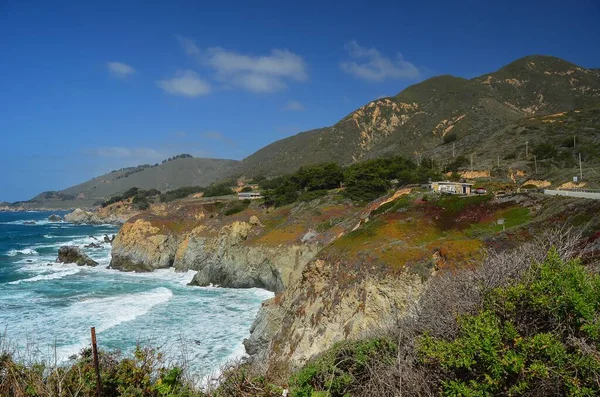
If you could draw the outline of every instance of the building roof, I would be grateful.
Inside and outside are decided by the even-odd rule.
[[[435,181],[430,183],[434,183],[448,185],[455,185],[468,186],[472,186],[475,184],[462,182],[444,181]]]

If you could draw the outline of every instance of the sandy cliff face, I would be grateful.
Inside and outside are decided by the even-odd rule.
[[[131,203],[131,199],[127,199],[104,207],[99,207],[93,211],[89,211],[78,208],[65,216],[65,221],[80,224],[123,224],[132,217],[140,213],[140,210],[136,209]]]
[[[127,271],[152,271],[156,269],[165,268],[172,266],[177,248],[179,237],[168,230],[155,226],[150,222],[142,218],[138,218],[124,224],[113,242],[112,249],[112,253],[111,268]]]
[[[251,330],[251,337],[244,342],[247,351],[256,360],[266,363],[270,372],[274,374],[286,373],[303,365],[308,359],[332,346],[336,342],[350,338],[358,338],[387,325],[392,325],[406,313],[406,307],[418,297],[424,285],[419,276],[409,273],[404,273],[393,276],[385,276],[363,264],[352,264],[325,257],[309,263],[302,272],[302,276],[284,292],[264,303]]]
[[[319,250],[320,245],[319,241],[302,241],[303,230],[299,228],[295,229],[295,234],[284,235],[287,239],[284,243],[260,238],[275,232],[277,228],[265,227],[255,215],[245,213],[236,217],[218,218],[212,209],[201,207],[180,209],[183,213],[173,214],[171,208],[138,215],[124,224],[113,244],[111,267],[127,271],[147,271],[174,266],[178,271],[197,270],[192,284],[202,286],[213,284],[224,287],[243,288],[257,287],[279,292],[283,290],[299,277],[305,264],[315,256]]]
[[[251,230],[261,227],[247,222],[236,221],[221,228],[216,236],[208,236],[202,233],[206,229],[202,226],[185,236],[178,248],[174,265],[177,270],[198,270],[192,282],[193,285],[204,286],[214,284],[225,287],[242,288],[256,287],[263,288],[276,292],[280,292],[299,276],[301,270],[307,262],[315,256],[319,249],[317,245],[299,243],[288,245],[271,246],[262,244],[245,244]]]

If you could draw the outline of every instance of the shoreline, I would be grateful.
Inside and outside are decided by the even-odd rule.
[[[32,287],[44,289],[53,289],[62,284],[68,289],[71,283],[101,283],[108,282],[130,284],[134,289],[117,294],[105,294],[105,287],[101,286],[94,292],[90,291],[92,301],[100,300],[94,306],[113,303],[124,308],[123,299],[141,293],[155,292],[157,288],[166,287],[172,291],[173,297],[133,319],[114,325],[115,329],[106,332],[100,343],[105,350],[121,349],[128,353],[132,345],[128,337],[132,331],[149,346],[160,345],[162,341],[171,346],[172,360],[182,359],[180,352],[188,345],[195,344],[191,349],[189,370],[191,374],[204,377],[208,374],[218,374],[226,363],[248,357],[243,343],[250,335],[250,330],[264,301],[272,298],[273,294],[267,290],[257,289],[222,288],[213,286],[191,289],[192,285],[188,285],[196,271],[180,272],[173,268],[161,269],[145,273],[131,273],[109,268],[112,246],[105,246],[102,264],[95,268],[53,264],[48,267],[31,263],[26,264],[31,268],[31,274],[22,275],[14,282],[7,282],[5,298],[18,285],[25,291]],[[61,361],[68,362],[69,356],[88,344],[81,328],[88,323],[79,321],[80,316],[70,317],[66,312],[64,322],[71,322],[75,327],[61,338],[60,331],[56,327],[43,324],[36,325],[29,319],[20,317],[24,309],[19,309],[12,313],[6,313],[6,320],[13,324],[8,334],[12,345],[23,345],[28,333],[18,330],[22,326],[32,335],[37,335],[36,327],[58,335],[59,350],[75,347],[61,356]],[[31,257],[32,262],[54,262],[50,257],[56,258],[55,248],[50,249],[49,244],[75,245],[81,247],[84,242],[71,240],[85,239],[88,233],[80,231],[69,235],[71,241],[57,241],[46,244],[34,240],[23,243],[39,249],[40,244],[47,246],[37,255]],[[228,305],[247,313],[238,320],[239,325],[228,323],[232,332],[222,340],[215,339],[218,333],[216,329],[204,328],[201,323],[214,316],[214,308],[218,307],[217,321],[227,328]],[[79,225],[84,228],[110,226],[115,234],[119,231],[120,225],[77,224],[56,222],[55,227],[67,226],[71,230]],[[53,344],[47,340],[40,339],[35,341],[39,350],[44,353],[53,352]],[[162,320],[166,321],[160,327],[163,331],[147,334],[147,324]],[[66,310],[81,309],[92,303],[82,296],[74,306],[70,305]],[[183,334],[172,333],[170,322],[177,317],[178,328],[194,331]],[[60,281],[63,277],[46,277],[58,272],[57,266],[63,267],[64,280]],[[23,213],[30,212],[32,218],[40,217],[38,213],[46,211],[18,211]],[[167,340],[156,339],[157,334],[170,334]],[[198,311],[198,304],[206,301],[208,306]],[[101,321],[94,320],[93,312],[90,321],[98,327]],[[180,313],[171,319],[165,315],[173,312]],[[202,335],[201,344],[195,342],[196,335]],[[93,256],[94,250],[82,248],[87,253]],[[121,344],[128,347],[116,347],[115,343]],[[48,227],[48,223],[42,224],[36,226]],[[25,256],[14,260],[27,260]],[[6,257],[7,264],[14,261]],[[12,249],[22,249],[11,244]],[[39,233],[45,233],[45,229],[39,229]],[[21,265],[15,265],[14,269],[19,269]],[[23,220],[27,220],[29,216],[23,216]],[[81,234],[78,238],[72,234]],[[103,318],[102,309],[99,315]]]

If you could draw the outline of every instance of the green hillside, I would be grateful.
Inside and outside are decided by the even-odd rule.
[[[145,165],[117,170],[60,191],[43,192],[30,200],[25,202],[14,203],[13,206],[28,208],[62,208],[91,207],[98,202],[120,193],[124,192],[133,187],[137,187],[145,190],[156,189],[162,192],[188,186],[207,186],[216,181],[223,178],[237,165],[238,161],[232,160],[186,157],[166,161],[157,165]]]
[[[301,166],[326,161],[348,164],[363,159],[393,154],[416,158],[420,156],[447,156],[442,146],[455,139],[457,145],[468,138],[469,150],[476,153],[496,131],[526,118],[557,113],[590,106],[600,102],[600,71],[596,69],[585,69],[558,58],[546,56],[530,56],[518,60],[494,72],[470,80],[446,75],[434,77],[407,88],[394,97],[384,98],[373,101],[354,111],[331,127],[304,132],[269,145],[243,160],[235,171],[249,176],[262,175],[274,175],[292,172]],[[444,161],[445,157],[439,157],[437,161]]]

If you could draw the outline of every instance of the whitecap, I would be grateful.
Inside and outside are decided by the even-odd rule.
[[[83,300],[72,305],[69,309],[70,313],[69,318],[80,324],[85,323],[96,327],[97,332],[103,332],[120,324],[131,321],[148,313],[154,306],[166,303],[173,297],[172,291],[165,287],[160,287],[150,291],[137,293],[119,295],[102,298],[94,298]]]
[[[19,284],[23,282],[30,282],[43,281],[59,279],[72,275],[79,273],[81,269],[76,268],[72,269],[66,269],[55,273],[39,275],[30,278],[13,281],[8,283],[14,285]]]
[[[11,257],[13,257],[19,255],[32,255],[36,256],[40,254],[34,249],[30,248],[24,248],[26,249],[18,250],[14,249],[7,251],[5,255]]]
[[[36,226],[37,225],[46,225],[50,223],[59,223],[57,222],[53,222],[46,220],[40,220],[24,219],[20,219],[22,220],[17,220],[5,222],[2,222],[2,224],[13,225]]]
[[[147,279],[154,279],[158,281],[169,281],[181,284],[182,285],[187,285],[191,282],[193,278],[197,271],[190,270],[183,272],[179,272],[172,268],[166,269],[158,269],[148,273],[120,272],[121,275],[125,277],[129,277]],[[110,260],[110,252],[109,254],[108,260]]]

